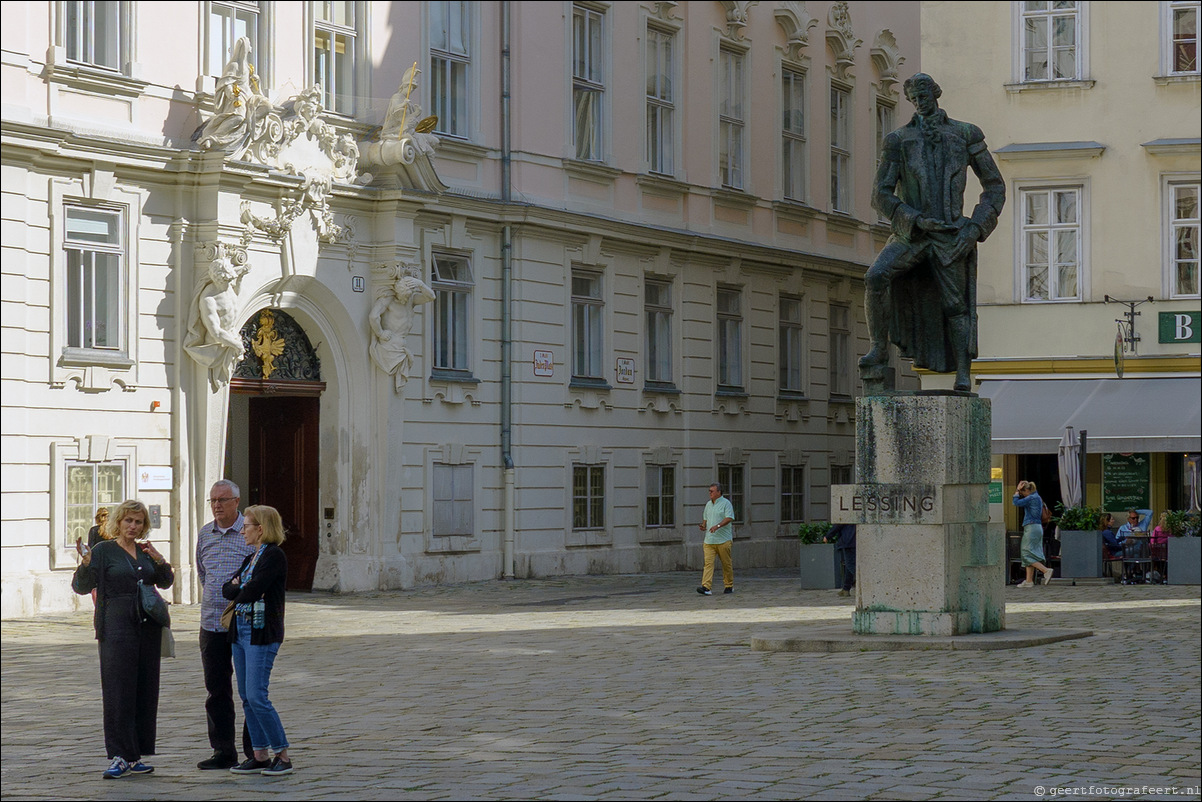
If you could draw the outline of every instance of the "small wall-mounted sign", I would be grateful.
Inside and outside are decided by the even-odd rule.
[[[173,473],[171,467],[149,467],[140,469],[138,476],[138,490],[171,490],[173,486]]]
[[[160,529],[162,525],[161,505],[149,505],[148,510],[150,515],[150,519],[148,528],[153,529]]]
[[[617,358],[616,363],[616,382],[622,384],[633,384],[635,380],[635,361],[631,358]]]
[[[533,359],[534,371],[534,375],[538,377],[552,377],[554,369],[553,354],[551,351],[543,350],[535,350]]]
[[[1163,343],[1197,343],[1202,342],[1202,313],[1194,311],[1188,312],[1159,312],[1159,335],[1158,342]]]
[[[360,276],[352,276],[352,290],[355,292],[365,292],[366,285],[364,277]]]

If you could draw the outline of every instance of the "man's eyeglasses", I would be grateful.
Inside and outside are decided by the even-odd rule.
[[[208,503],[212,504],[223,504],[228,502],[234,500],[233,497],[226,497],[224,498],[212,498],[208,499]]]

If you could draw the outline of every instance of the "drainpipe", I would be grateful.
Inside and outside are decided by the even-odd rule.
[[[503,516],[504,529],[503,542],[503,579],[514,579],[515,508],[514,465],[512,454],[512,297],[511,288],[512,266],[512,229],[507,223],[502,230],[501,255],[501,410],[500,433],[504,481]],[[511,198],[511,112],[510,108],[511,80],[511,2],[505,0],[501,5],[501,186],[502,213],[507,214]]]
[[[171,384],[170,428],[171,434],[171,459],[175,488],[171,498],[170,515],[175,531],[170,540],[169,559],[172,564],[183,569],[185,554],[189,555],[188,564],[195,552],[191,534],[185,550],[183,541],[185,532],[192,533],[196,528],[190,524],[193,517],[191,499],[196,495],[192,490],[192,476],[189,465],[184,462],[181,446],[185,441],[183,400],[181,375],[189,362],[182,345],[183,336],[178,325],[185,320],[185,294],[190,301],[190,287],[184,280],[186,261],[183,254],[185,219],[178,216],[171,228],[172,249],[175,260],[174,279],[175,283],[174,316],[177,325],[174,345],[176,379]],[[183,582],[176,581],[172,591],[172,603],[183,603]],[[192,587],[187,603],[195,603],[201,600],[194,583],[187,583]],[[189,501],[185,503],[185,493]],[[185,515],[188,520],[185,526]]]

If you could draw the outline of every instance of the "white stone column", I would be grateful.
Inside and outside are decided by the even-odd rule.
[[[857,401],[855,485],[832,486],[832,521],[857,523],[857,606],[854,616],[854,632],[862,634],[955,635],[1004,629],[1004,535],[989,525],[988,486],[990,474],[991,402],[959,394],[870,396]]]

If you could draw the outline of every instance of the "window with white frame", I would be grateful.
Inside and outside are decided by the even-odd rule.
[[[352,116],[355,111],[356,79],[358,36],[358,4],[352,0],[314,0],[312,4],[314,23],[313,39],[314,43],[314,81],[324,89],[323,103],[326,109],[342,115]]]
[[[125,461],[101,462],[89,462],[70,460],[65,463],[66,504],[65,509],[66,525],[63,530],[65,539],[62,548],[67,549],[73,548],[77,540],[82,540],[86,543],[89,529],[94,525],[94,517],[99,507],[110,507],[120,503],[125,497],[125,483],[126,465]]]
[[[66,344],[68,348],[121,352],[123,346],[123,311],[125,246],[124,215],[123,211],[106,208],[66,205],[65,210],[64,246],[66,259]]]
[[[833,211],[850,212],[852,131],[851,126],[851,94],[849,89],[831,84],[830,90],[830,204]]]
[[[718,383],[720,389],[743,390],[742,351],[742,334],[743,322],[741,289],[718,287],[717,294],[716,323],[718,331],[717,343],[718,351]]]
[[[1200,183],[1196,179],[1191,182],[1169,182],[1169,215],[1168,248],[1170,257],[1169,268],[1170,298],[1199,298],[1199,205]]]
[[[95,0],[69,0],[63,3],[63,42],[68,60],[118,71],[123,70],[122,57],[128,34],[123,28],[123,2]]]
[[[220,2],[214,0],[208,4],[209,12],[208,45],[206,74],[213,76],[220,76],[231,57],[233,45],[239,38],[247,37],[252,45],[249,62],[252,70],[260,70],[260,2],[235,2],[231,0]]]
[[[804,340],[804,304],[801,298],[781,295],[778,326],[779,354],[778,388],[783,394],[804,394],[804,369],[805,363]]]
[[[806,199],[806,184],[807,168],[805,114],[805,73],[787,68],[782,68],[782,181],[783,197],[801,202]]]
[[[1070,0],[1025,0],[1021,5],[1021,34],[1022,80],[1026,82],[1069,80],[1080,80],[1082,59],[1081,46],[1081,3]]]
[[[574,465],[572,477],[572,526],[573,530],[594,529],[602,529],[605,525],[605,465]]]
[[[576,159],[600,161],[604,158],[603,148],[604,60],[604,16],[601,11],[578,5],[573,8],[573,128]]]
[[[744,523],[745,481],[745,466],[741,464],[718,464],[718,482],[721,486],[724,496],[730,500],[734,513],[733,523]]]
[[[849,398],[852,394],[852,375],[851,371],[852,345],[851,311],[849,306],[842,304],[831,304],[829,328],[830,334],[830,396]]]
[[[673,315],[671,294],[672,286],[670,281],[665,280],[645,279],[646,350],[646,381],[670,385],[674,380],[672,366],[672,319]]]
[[[445,2],[433,0],[429,4],[430,77],[431,113],[439,118],[435,131],[457,137],[468,137],[468,93],[472,58],[471,49],[471,4],[460,0]]]
[[[473,464],[450,464],[435,462],[433,466],[433,484],[432,535],[439,536],[474,535],[474,487]]]
[[[798,523],[805,521],[805,467],[800,465],[782,465],[780,469],[780,519],[782,523]]]
[[[470,340],[471,300],[474,283],[469,260],[465,257],[434,253],[432,257],[432,288],[435,292],[434,310],[433,365],[435,369],[470,373]]]
[[[573,351],[572,378],[577,379],[604,380],[603,354],[604,312],[604,298],[602,292],[602,275],[590,271],[572,270],[571,292]]]
[[[1166,72],[1170,75],[1199,75],[1198,50],[1199,39],[1198,20],[1201,3],[1196,0],[1174,0],[1164,4],[1167,27],[1165,38],[1166,48],[1165,61]]]
[[[675,467],[671,465],[647,465],[646,470],[646,496],[645,503],[646,511],[645,524],[647,528],[675,527]]]
[[[879,165],[882,156],[883,144],[885,137],[896,128],[896,107],[891,101],[878,97],[876,104],[876,131],[875,142],[876,164]]]
[[[1028,302],[1077,300],[1081,299],[1081,269],[1082,237],[1081,204],[1082,191],[1080,187],[1024,189],[1020,191],[1021,245],[1023,300]]]
[[[719,78],[719,165],[720,182],[724,188],[744,189],[744,166],[745,162],[744,145],[745,122],[744,117],[744,100],[746,96],[744,81],[744,55],[722,47],[720,51]]]
[[[674,172],[675,135],[674,130],[675,97],[674,86],[675,64],[675,36],[671,33],[648,26],[646,54],[646,99],[647,153],[648,167],[651,172],[671,176]]]

